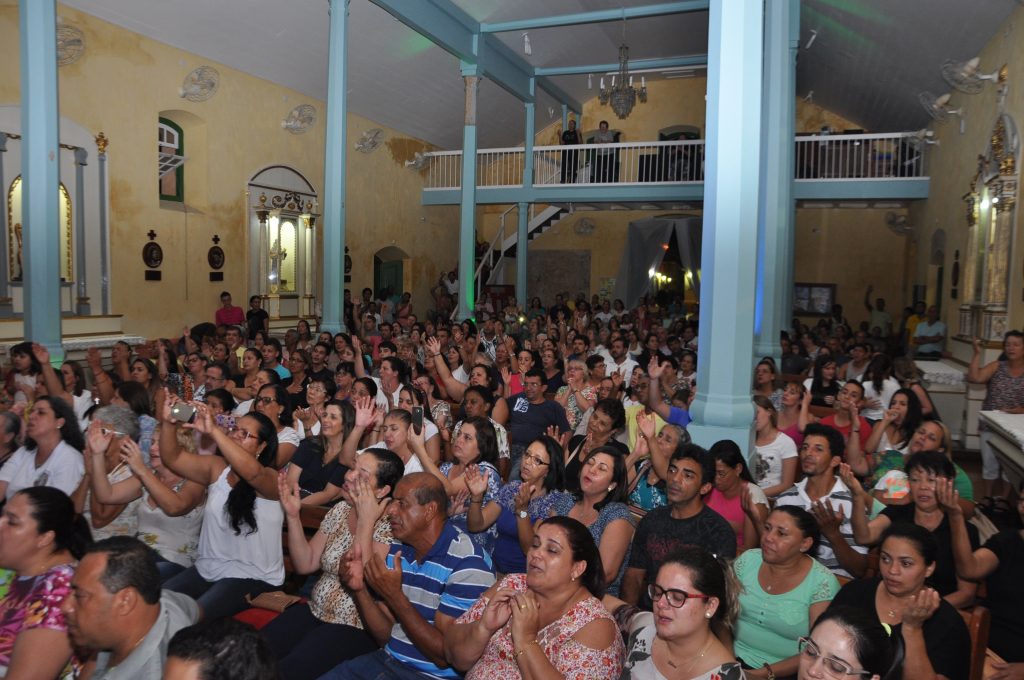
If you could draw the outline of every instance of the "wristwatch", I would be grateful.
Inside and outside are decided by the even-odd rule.
[[[518,517],[522,519],[528,519],[529,517],[527,510],[521,510],[519,511],[518,512]]]

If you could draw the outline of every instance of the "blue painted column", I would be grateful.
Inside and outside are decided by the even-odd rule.
[[[13,307],[9,288],[8,251],[8,238],[7,211],[0,208],[0,318],[13,316]],[[4,132],[0,132],[0,185],[5,191],[7,186],[4,177],[4,170],[3,155],[6,151],[7,136]]]
[[[517,304],[524,310],[526,309],[527,295],[528,250],[528,224],[529,218],[528,203],[520,202],[517,207],[516,290]],[[524,189],[530,189],[534,182],[535,103],[529,100],[525,105],[523,185]],[[535,95],[535,79],[530,78],[530,96]],[[563,112],[567,108],[563,104]]]
[[[744,0],[713,0],[710,5],[706,131],[707,142],[704,214],[702,246],[697,396],[691,409],[696,423],[689,428],[695,442],[707,447],[719,439],[733,439],[747,452],[752,440],[751,363],[753,333],[760,156],[763,19],[763,3]]]
[[[98,185],[99,207],[100,247],[101,297],[101,313],[105,315],[110,313],[109,280],[109,257],[108,236],[109,232],[107,194],[107,155],[106,151],[109,140],[102,131],[95,138],[98,154]]]
[[[463,62],[461,68],[465,86],[464,128],[461,177],[460,225],[459,238],[459,279],[458,320],[462,320],[473,317],[475,301],[476,200],[477,142],[477,99],[479,80],[477,65]]]
[[[792,307],[795,208],[793,194],[793,184],[795,161],[795,84],[796,58],[799,45],[799,0],[778,0],[767,4],[765,23],[764,99],[762,121],[761,193],[758,221],[758,257],[756,295],[754,363],[764,356],[771,356],[781,365],[780,332],[789,326]]]
[[[75,168],[75,197],[74,220],[75,246],[75,273],[77,294],[76,299],[76,314],[80,316],[88,316],[90,312],[90,305],[87,288],[86,245],[84,212],[85,198],[84,168],[87,164],[88,152],[81,147],[74,150]]]
[[[528,264],[528,248],[529,204],[521,201],[517,206],[516,275],[516,295],[517,305],[525,312],[527,308]]]
[[[20,0],[19,5],[22,145],[23,264],[24,324],[25,337],[46,347],[55,362],[63,360],[60,289],[59,242],[59,112],[56,52],[56,0]]]
[[[323,234],[323,280],[321,329],[335,333],[345,331],[344,306],[345,219],[347,130],[347,25],[349,0],[330,0],[330,18],[325,153],[324,185],[322,198],[323,210],[322,230]]]

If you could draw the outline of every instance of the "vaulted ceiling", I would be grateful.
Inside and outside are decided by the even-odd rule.
[[[974,56],[997,32],[1013,33],[1009,16],[1017,6],[1016,0],[801,0],[801,46],[797,74],[797,93],[871,131],[894,131],[920,128],[930,120],[918,103],[918,92],[929,90],[937,94],[949,89],[940,76],[940,65],[948,59],[963,60]],[[327,0],[174,0],[63,0],[65,4],[131,30],[223,64],[290,87],[312,98],[326,100],[328,32]],[[463,87],[457,59],[401,23],[369,0],[350,0],[349,105],[353,112],[444,148],[457,148],[461,145]],[[615,62],[624,27],[620,21],[587,25],[529,30],[532,55],[524,55],[522,31],[499,34],[504,42],[533,67],[550,67]],[[707,11],[629,20],[625,28],[632,60],[707,53]],[[652,0],[452,0],[476,21],[492,23],[553,15],[656,4]],[[515,145],[523,139],[523,107],[517,99],[486,79],[479,92],[479,134],[481,147]],[[586,75],[554,77],[553,82],[581,102],[594,96]],[[542,91],[535,107],[538,129],[560,116],[560,104]],[[995,70],[999,64],[981,64],[984,70]],[[196,65],[182,68],[182,77]]]

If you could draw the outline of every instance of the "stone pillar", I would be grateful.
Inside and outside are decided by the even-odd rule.
[[[56,58],[56,0],[19,0],[19,23],[21,86],[21,114],[23,138],[22,161],[22,187],[24,236],[23,261],[24,323],[25,337],[46,347],[54,361],[63,361],[60,288],[59,197],[60,171],[58,82]]]
[[[695,424],[689,428],[694,440],[705,447],[721,439],[733,439],[746,452],[752,440],[751,363],[753,336],[761,125],[763,3],[744,0],[716,0],[710,4],[708,64],[706,177],[702,247],[697,395],[692,407]]]
[[[458,304],[458,320],[473,317],[475,304],[475,286],[476,210],[477,131],[476,127],[479,78],[477,74],[477,66],[463,63],[462,70],[465,86],[465,106],[461,182],[460,222],[459,239],[459,280],[460,290]]]
[[[344,311],[345,213],[347,132],[347,38],[348,0],[330,0],[330,33],[326,122],[325,165],[323,199],[323,270],[322,319],[320,328],[334,333],[345,331]]]
[[[764,97],[762,122],[761,192],[758,222],[758,260],[755,311],[755,339],[754,362],[765,356],[773,356],[781,366],[780,332],[789,326],[792,310],[795,209],[793,195],[795,136],[796,58],[799,47],[799,0],[779,0],[766,4],[765,31]]]
[[[84,212],[85,206],[85,197],[84,168],[87,164],[88,153],[85,149],[79,148],[74,151],[75,165],[75,205],[74,209],[75,257],[76,301],[76,314],[80,316],[90,316],[90,305],[87,288],[86,242]]]

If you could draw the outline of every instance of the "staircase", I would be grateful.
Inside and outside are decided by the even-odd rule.
[[[512,206],[501,215],[498,233],[489,245],[486,255],[482,258],[475,272],[476,290],[478,300],[485,286],[492,283],[497,273],[501,271],[504,258],[517,257],[518,247],[518,231],[517,227],[510,230],[510,235],[506,236],[506,217],[518,207]],[[569,212],[566,208],[558,206],[548,206],[530,219],[527,230],[527,240],[531,241],[548,230]]]

